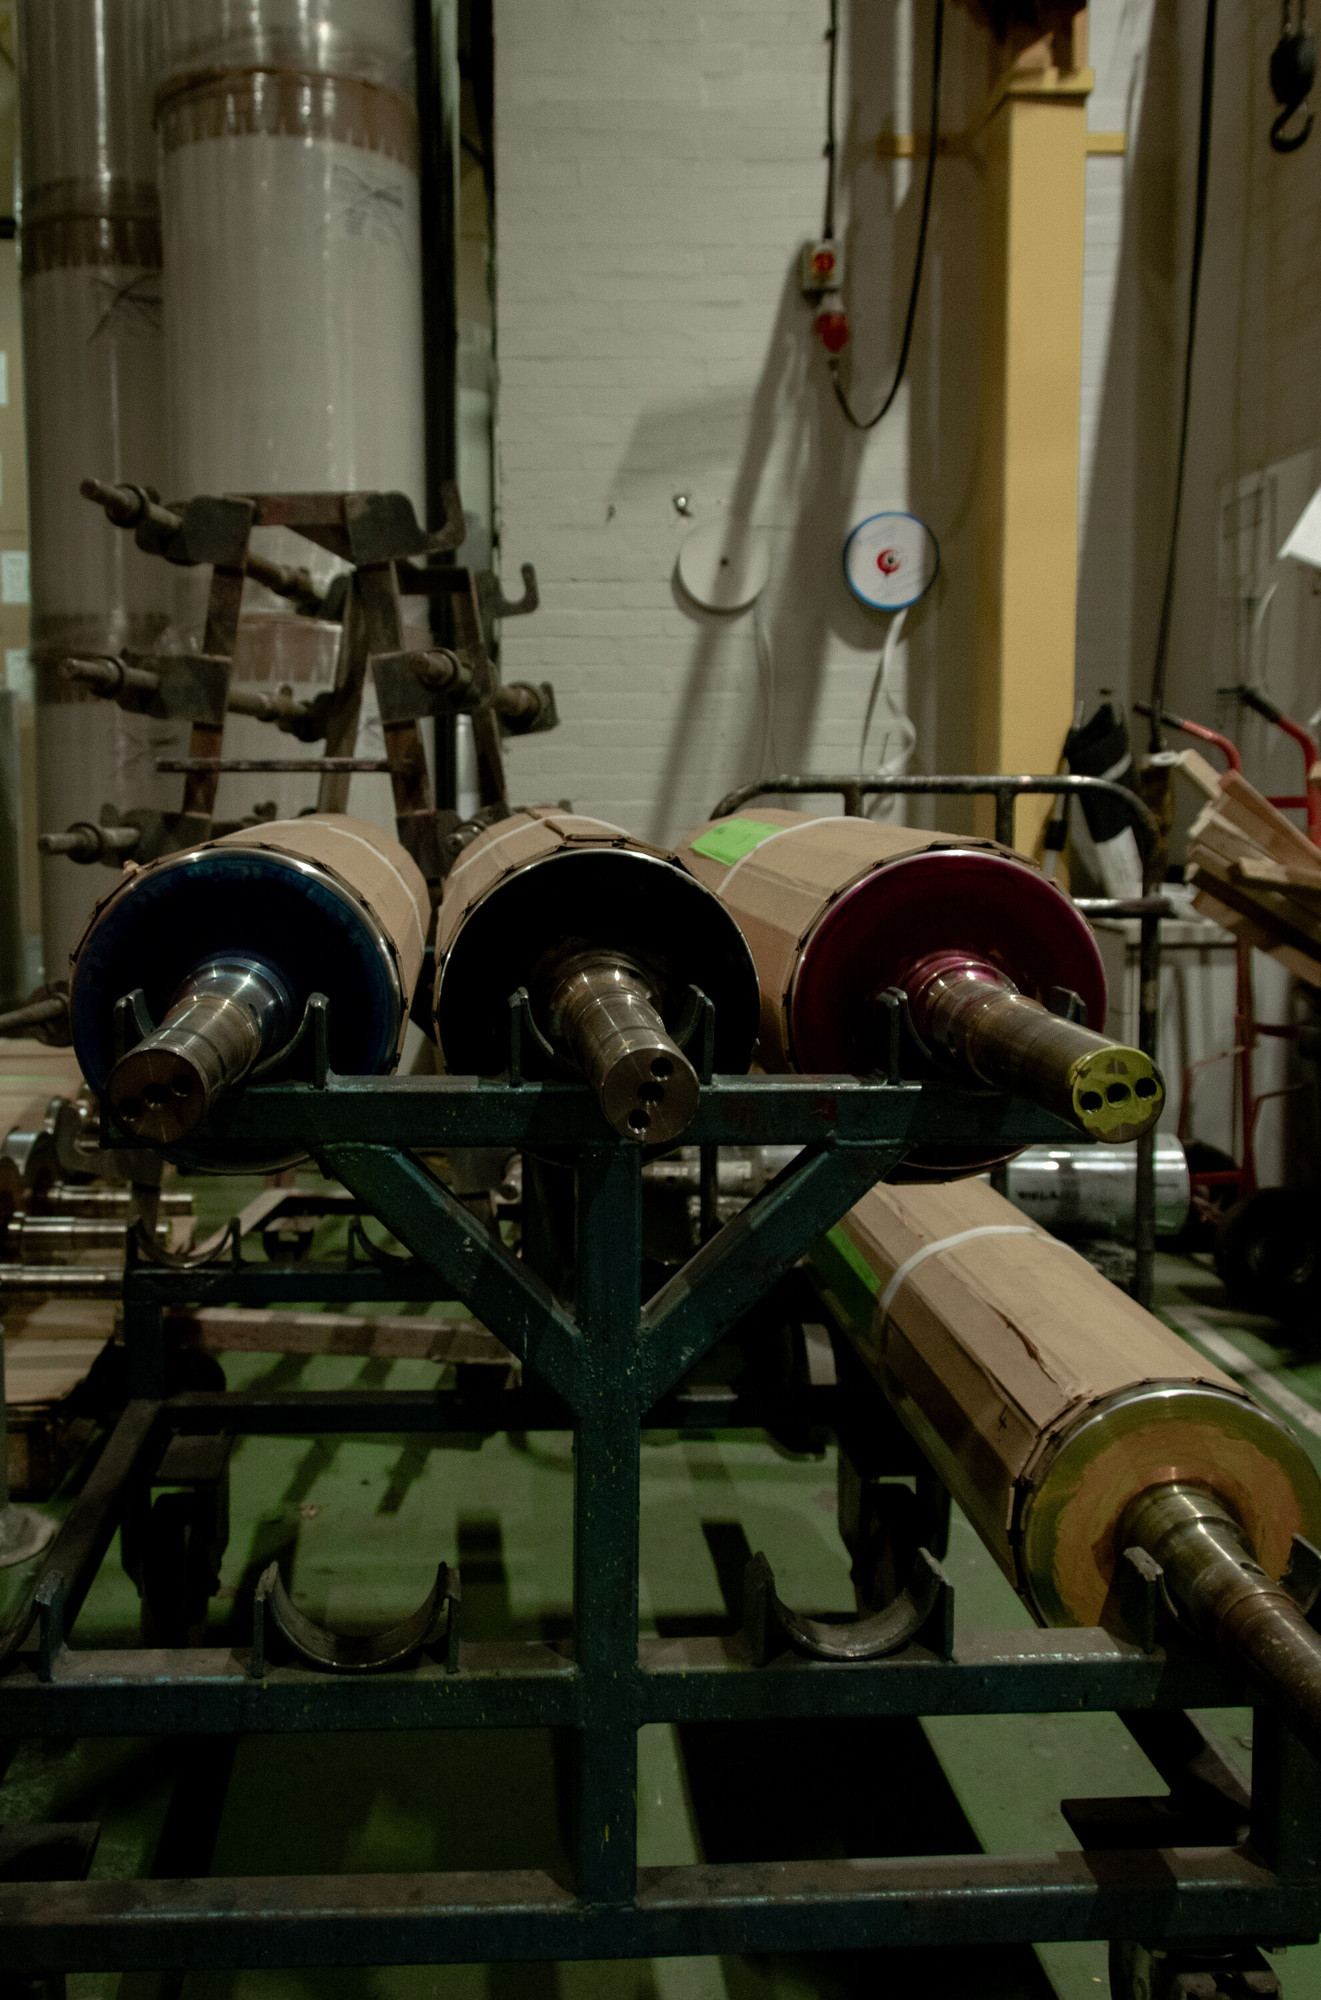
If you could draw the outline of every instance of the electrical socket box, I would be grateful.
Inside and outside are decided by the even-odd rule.
[[[827,292],[840,291],[844,281],[844,260],[842,244],[833,239],[822,239],[803,245],[800,263],[800,286],[805,296],[815,299]]]

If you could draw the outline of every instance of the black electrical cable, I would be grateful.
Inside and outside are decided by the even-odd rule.
[[[935,0],[933,27],[928,154],[913,271],[899,356],[891,386],[880,408],[868,419],[859,418],[851,407],[841,381],[838,355],[829,355],[828,364],[834,395],[845,418],[853,428],[865,431],[877,426],[892,406],[905,375],[914,333],[927,243],[939,137],[945,0]],[[832,80],[828,152],[831,177],[827,208],[833,213],[833,71],[837,0],[832,0],[831,21],[832,47]]]
[[[1217,0],[1206,0],[1200,103],[1198,151],[1188,312],[1184,355],[1181,412],[1172,520],[1152,680],[1149,748],[1154,754],[1163,748],[1162,716],[1166,707],[1167,668],[1189,431],[1191,393],[1198,306],[1205,238],[1213,105]]]
[[[824,153],[826,164],[826,186],[822,237],[828,241],[834,237],[837,142],[836,111],[838,36],[838,0],[830,0],[829,26],[827,31],[828,59],[826,138]]]

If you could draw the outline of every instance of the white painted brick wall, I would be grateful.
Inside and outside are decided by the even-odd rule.
[[[942,162],[912,376],[883,426],[861,439],[838,418],[793,272],[798,246],[821,227],[826,0],[502,1],[497,5],[500,465],[504,562],[537,561],[544,610],[505,631],[505,673],[555,678],[564,722],[557,733],[510,747],[518,796],[565,796],[653,836],[668,837],[703,815],[729,785],[775,768],[857,768],[859,727],[886,627],[851,603],[840,581],[839,550],[849,526],[879,508],[911,507],[930,521],[943,547],[943,578],[908,624],[909,701],[920,730],[915,769],[967,769],[971,754],[980,233],[979,176],[968,161]],[[1079,693],[1128,684],[1150,653],[1167,482],[1173,327],[1175,27],[1156,0],[1092,0],[1093,128],[1129,132],[1129,155],[1089,163],[1081,415]],[[916,54],[911,0],[841,8],[855,45],[841,50],[842,226],[849,218],[856,405],[872,409],[889,380],[906,293],[919,189],[911,165],[876,160],[875,132],[926,126],[929,7],[919,2]],[[708,619],[681,601],[671,578],[686,523],[671,502],[682,490],[700,519],[725,508],[771,528],[777,555],[756,618]],[[948,13],[944,128],[966,128],[985,90],[985,50],[960,7]]]
[[[563,796],[647,835],[669,837],[703,816],[730,784],[777,768],[856,769],[862,718],[886,623],[852,604],[842,585],[839,554],[847,529],[870,512],[910,504],[908,390],[880,428],[861,439],[838,416],[795,276],[798,247],[821,229],[826,52],[824,0],[646,0],[504,0],[496,7],[501,529],[505,565],[536,561],[544,609],[504,632],[506,676],[554,678],[563,719],[559,732],[511,746],[512,787],[519,798]],[[879,128],[911,130],[909,28],[905,6],[861,10],[851,79],[845,49],[838,97],[845,144],[841,221],[854,210],[858,402],[868,407],[893,364],[916,210],[909,166],[880,165],[873,146]],[[773,531],[773,575],[754,616],[707,617],[682,600],[672,579],[679,543],[692,526],[672,505],[686,491],[698,521],[722,509]],[[971,522],[932,522],[968,554],[918,630],[926,674],[937,622],[967,627],[971,602]],[[953,12],[948,103],[956,124],[963,115],[966,30]],[[945,218],[933,232],[931,299],[940,300],[940,257],[951,247]],[[948,172],[946,219],[968,200],[968,168]],[[963,313],[961,368],[976,375],[976,319]]]

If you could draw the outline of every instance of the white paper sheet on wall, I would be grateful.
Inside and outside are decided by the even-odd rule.
[[[1280,558],[1291,557],[1321,569],[1321,488],[1317,488],[1280,549]]]
[[[26,605],[30,602],[29,579],[29,558],[27,550],[7,550],[0,553],[0,602],[13,605]]]

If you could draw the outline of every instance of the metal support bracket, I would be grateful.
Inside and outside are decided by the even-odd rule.
[[[766,1556],[759,1552],[747,1565],[744,1582],[743,1628],[756,1666],[764,1666],[772,1656],[777,1636],[801,1653],[818,1660],[842,1662],[880,1659],[916,1643],[925,1646],[945,1661],[953,1657],[954,1592],[941,1567],[925,1548],[919,1550],[908,1586],[878,1613],[840,1621],[809,1618],[784,1604],[776,1589],[773,1570]]]
[[[447,1643],[446,1665],[449,1671],[457,1671],[457,1606],[460,1590],[459,1571],[441,1562],[431,1590],[415,1612],[382,1632],[367,1634],[339,1634],[296,1608],[283,1582],[278,1563],[271,1563],[259,1579],[254,1598],[253,1639],[249,1672],[254,1680],[266,1677],[269,1640],[277,1632],[294,1652],[312,1665],[333,1673],[360,1674],[383,1672],[403,1666],[423,1649],[433,1646],[451,1624],[455,1628]]]

